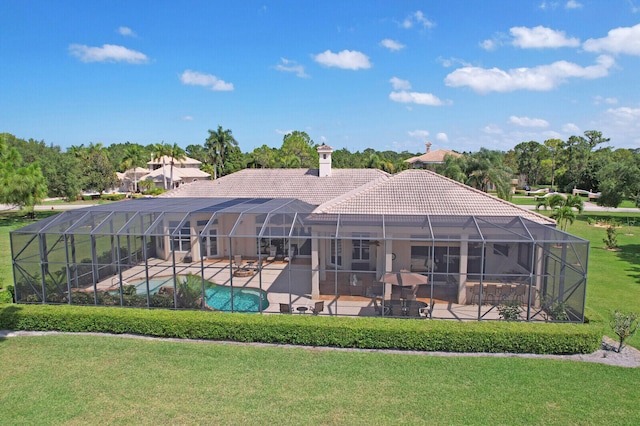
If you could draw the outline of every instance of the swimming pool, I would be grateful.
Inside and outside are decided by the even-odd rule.
[[[233,312],[257,312],[264,311],[269,305],[266,292],[262,290],[254,288],[242,288],[222,286],[217,285],[205,290],[206,304],[217,310],[224,311],[231,311],[231,290],[233,290]]]
[[[269,305],[266,291],[254,288],[243,288],[233,287],[233,312],[257,312],[264,311]],[[205,300],[208,306],[214,309],[228,312],[232,311],[231,306],[231,287],[223,286],[214,284],[211,288],[205,289]],[[156,294],[160,288],[164,286],[173,288],[174,283],[173,276],[164,276],[162,277],[154,277],[149,279],[149,290],[150,294]],[[147,281],[144,277],[143,279],[127,280],[125,285],[135,285],[137,294],[146,294],[146,285]],[[178,281],[187,277],[184,275],[178,275]]]

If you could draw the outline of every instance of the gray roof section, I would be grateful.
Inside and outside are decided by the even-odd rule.
[[[544,216],[528,210],[427,170],[407,170],[377,181],[365,187],[357,188],[319,206],[314,213],[417,215],[476,216],[519,216],[538,223],[552,225],[556,222]]]
[[[375,169],[339,169],[333,168],[331,176],[319,177],[317,169],[245,169],[212,181],[200,181],[183,185],[160,196],[164,198],[202,197],[284,198],[295,198],[316,206],[340,196],[347,192],[380,179],[385,179],[391,177],[388,173]]]

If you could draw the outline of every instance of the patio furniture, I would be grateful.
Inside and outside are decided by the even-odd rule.
[[[427,307],[422,307],[418,308],[418,316],[422,318],[431,318],[434,309],[435,303],[436,302],[432,300],[430,305],[425,306]]]
[[[386,316],[390,314],[390,306],[389,306],[385,304],[384,306],[378,304],[378,299],[375,297],[372,299],[376,315],[381,316]]]
[[[291,308],[289,304],[284,303],[280,303],[279,305],[280,309],[280,313],[291,313]]]
[[[240,255],[234,255],[233,258],[233,263],[237,266],[235,267],[240,268],[242,264],[242,256]]]
[[[324,309],[324,301],[318,301],[317,303],[316,301],[314,307],[311,308],[311,311],[313,315],[317,315],[323,311]]]
[[[482,296],[484,304],[495,304],[498,300],[499,302],[498,288],[497,284],[487,284],[484,289]]]
[[[480,295],[479,292],[480,286],[476,284],[469,287],[470,289],[470,303],[473,304],[478,304]]]
[[[369,286],[366,287],[365,294],[366,297],[381,297],[383,296],[384,288],[384,283],[379,282],[375,282]]]
[[[299,306],[295,308],[300,314],[304,314],[309,308],[305,306]]]

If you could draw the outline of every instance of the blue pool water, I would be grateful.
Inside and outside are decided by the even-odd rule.
[[[262,290],[253,288],[241,288],[233,287],[233,312],[259,312],[266,309],[269,305],[266,292]],[[231,287],[216,285],[213,287],[205,290],[205,298],[207,305],[217,310],[224,311],[231,311]],[[150,294],[155,294],[163,286],[174,287],[173,276],[166,276],[164,277],[154,277],[149,280],[149,288]],[[136,286],[138,294],[146,294],[146,279],[142,278],[137,280],[128,280],[127,284]],[[177,276],[178,280],[182,279],[186,276]]]
[[[266,292],[262,290],[253,288],[232,288],[225,286],[217,286],[205,290],[206,301],[209,306],[217,310],[224,311],[231,311],[231,290],[233,290],[233,311],[238,312],[259,312],[266,309],[269,305]]]

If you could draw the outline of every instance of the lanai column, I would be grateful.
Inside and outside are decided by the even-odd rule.
[[[393,270],[393,240],[385,240],[384,265],[384,272],[389,272]],[[385,283],[384,295],[386,300],[390,300],[392,291],[392,284],[388,283]]]
[[[311,270],[312,294],[311,292],[312,299],[318,299],[320,294],[319,286],[320,284],[319,257],[319,245],[318,236],[317,232],[312,232],[311,239]]]
[[[458,296],[458,304],[466,304],[466,288],[468,265],[468,241],[462,240],[460,243],[460,258],[459,273]],[[462,238],[468,238],[468,236],[462,236]]]

